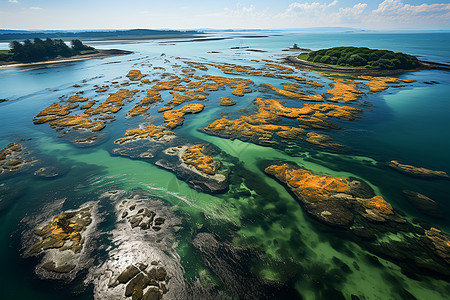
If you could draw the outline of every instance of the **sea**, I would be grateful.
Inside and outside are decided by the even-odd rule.
[[[138,69],[150,79],[160,79],[161,72],[154,72],[154,67],[160,67],[171,73],[174,64],[182,64],[186,61],[259,67],[263,59],[277,61],[296,52],[284,51],[295,43],[300,47],[315,50],[338,46],[353,46],[392,50],[417,56],[421,60],[450,64],[450,32],[331,32],[259,31],[255,33],[243,32],[213,32],[214,40],[183,39],[116,42],[86,42],[100,49],[121,49],[134,52],[129,55],[58,64],[4,69],[0,71],[0,99],[8,99],[0,104],[0,150],[14,141],[23,144],[34,165],[57,166],[62,175],[52,178],[44,178],[33,175],[34,170],[20,171],[0,178],[0,260],[0,299],[102,299],[95,291],[95,280],[88,280],[90,270],[104,263],[115,243],[108,234],[114,227],[114,207],[99,196],[109,190],[131,191],[138,189],[152,193],[183,218],[183,232],[176,236],[173,246],[187,282],[201,281],[203,287],[210,286],[225,299],[238,298],[221,279],[220,274],[203,260],[201,251],[191,245],[199,232],[209,233],[222,242],[241,248],[251,249],[247,263],[236,267],[236,273],[242,269],[256,278],[283,284],[284,288],[294,290],[298,299],[448,299],[450,284],[447,279],[425,274],[411,276],[403,271],[398,262],[375,256],[367,249],[353,240],[343,238],[336,229],[321,224],[307,214],[293,194],[277,181],[264,173],[263,163],[273,160],[294,162],[317,174],[361,178],[408,220],[419,219],[450,234],[450,180],[427,180],[406,176],[388,167],[387,162],[394,160],[420,167],[450,173],[450,73],[442,70],[425,70],[394,74],[398,78],[416,81],[377,93],[368,93],[355,105],[364,111],[356,121],[342,121],[342,129],[328,133],[338,142],[348,147],[348,151],[340,152],[305,144],[287,149],[258,145],[252,142],[209,135],[199,129],[222,117],[226,109],[244,115],[254,108],[253,100],[268,95],[258,90],[239,98],[236,106],[222,107],[218,105],[218,98],[229,95],[230,90],[211,93],[203,113],[186,116],[184,125],[172,131],[193,143],[209,143],[216,146],[240,166],[234,175],[252,182],[252,190],[242,185],[243,194],[231,189],[220,194],[200,192],[171,172],[143,159],[134,159],[113,154],[114,140],[123,136],[125,130],[144,126],[151,123],[162,124],[162,118],[157,106],[150,108],[149,115],[127,118],[126,114],[143,95],[139,93],[134,102],[128,103],[102,131],[101,140],[90,146],[80,146],[47,124],[35,125],[32,120],[39,112],[63,96],[73,95],[82,89],[85,97],[101,100],[106,94],[95,93],[94,85],[101,86],[128,80],[125,76],[131,69]],[[71,280],[44,278],[36,273],[41,257],[24,258],[29,233],[35,231],[29,220],[42,219],[51,211],[55,215],[65,210],[76,209],[88,202],[98,203],[99,221],[95,229],[99,237],[92,255],[94,262]],[[401,190],[413,190],[428,196],[439,204],[445,217],[439,220],[425,215],[404,198]],[[327,75],[297,70],[294,74],[328,85]],[[265,82],[279,87],[283,79],[238,75],[252,80],[257,84]],[[206,74],[227,76],[212,67]],[[163,91],[163,101],[169,101],[172,95]],[[7,43],[0,43],[0,49],[7,49]],[[146,90],[141,84],[137,89]]]

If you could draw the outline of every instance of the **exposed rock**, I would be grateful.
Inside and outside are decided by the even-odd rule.
[[[319,134],[315,132],[309,132],[308,134],[307,132],[307,137],[306,141],[312,144],[316,145],[320,147],[336,149],[341,149],[345,148],[345,146],[334,142],[332,138],[330,136],[323,134]]]
[[[150,139],[158,141],[160,140],[163,141],[171,138],[176,134],[163,128],[158,127],[152,124],[151,124],[146,127],[141,129],[141,128],[127,130],[125,133],[126,137],[115,140],[114,143],[121,144],[132,141],[136,141],[142,139]]]
[[[187,114],[195,114],[200,112],[204,110],[205,105],[196,103],[192,103],[194,104],[188,104],[177,110],[169,110],[164,112],[164,119],[167,124],[166,127],[170,129],[173,129],[177,127],[182,125],[184,120],[184,116]]]
[[[129,266],[125,268],[121,274],[119,275],[117,279],[119,283],[126,283],[138,274],[140,271],[138,268],[133,265],[129,265]]]
[[[63,248],[60,250],[71,250],[75,253],[79,253],[82,249],[84,240],[82,235],[86,227],[90,225],[92,221],[90,207],[86,207],[77,211],[70,211],[64,212],[54,217],[52,221],[36,231],[35,234],[41,237],[41,241],[37,242],[30,248],[26,254],[26,256],[31,256],[39,253],[44,250],[55,248]]]
[[[432,227],[431,229],[426,231],[426,238],[425,240],[428,247],[437,255],[442,259],[450,266],[450,236],[447,234],[436,228]]]
[[[146,74],[142,74],[141,71],[137,70],[130,70],[128,74],[125,76],[127,77],[131,80],[134,81],[138,81],[142,79],[143,77],[147,76]]]
[[[391,77],[383,76],[376,77],[372,76],[361,76],[357,77],[360,78],[364,80],[368,80],[370,82],[365,83],[369,88],[371,92],[380,92],[385,90],[389,88],[388,83],[396,83],[401,82],[408,83],[417,82],[414,80],[408,80]]]
[[[165,150],[165,156],[157,161],[156,165],[172,171],[181,179],[186,181],[190,185],[196,189],[206,192],[220,192],[226,190],[228,187],[228,179],[226,175],[218,173],[216,173],[221,164],[217,161],[215,161],[209,156],[204,154],[205,149],[205,145],[197,145],[192,147],[186,146],[172,147]]]
[[[221,96],[219,105],[224,106],[231,106],[236,104],[237,102],[235,100],[231,100],[231,97],[222,97]]]
[[[288,186],[302,204],[306,211],[317,219],[330,225],[348,227],[351,225],[355,215],[361,216],[369,222],[374,223],[384,223],[392,220],[396,221],[396,217],[390,204],[386,202],[381,196],[375,196],[373,190],[364,182],[356,179],[323,175],[316,175],[309,171],[293,164],[283,163],[279,164],[274,164],[266,168],[265,172],[273,176]]]
[[[446,172],[442,171],[436,171],[420,167],[416,167],[411,165],[407,165],[399,163],[398,161],[393,160],[388,163],[390,167],[404,174],[409,175],[414,177],[436,179],[450,179],[450,178]]]
[[[436,218],[443,218],[444,216],[441,209],[437,203],[433,200],[426,196],[417,192],[406,190],[402,191],[406,199],[416,208],[423,213],[429,216]]]
[[[0,174],[6,174],[6,173],[20,169],[26,162],[22,156],[23,152],[23,146],[18,143],[10,143],[9,145],[0,151]]]

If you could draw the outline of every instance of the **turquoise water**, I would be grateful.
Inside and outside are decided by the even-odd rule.
[[[129,190],[141,188],[156,194],[185,217],[191,233],[184,233],[177,250],[188,279],[199,277],[206,269],[189,244],[196,231],[211,232],[235,245],[251,247],[264,254],[251,267],[252,274],[261,278],[280,281],[297,290],[304,299],[325,299],[337,290],[347,299],[353,294],[370,299],[407,299],[405,291],[420,299],[444,299],[450,285],[444,280],[425,277],[420,281],[407,277],[395,263],[379,258],[381,265],[373,265],[367,257],[367,250],[354,242],[341,240],[338,233],[313,221],[284,187],[264,174],[261,164],[268,160],[286,160],[293,161],[317,173],[335,176],[356,176],[365,180],[381,195],[409,218],[420,218],[448,231],[450,227],[448,220],[434,220],[423,215],[402,198],[401,189],[412,189],[427,195],[440,204],[447,215],[450,211],[447,201],[450,190],[448,181],[427,181],[404,176],[388,168],[384,163],[393,159],[410,164],[450,173],[450,157],[449,112],[450,74],[442,71],[424,71],[402,74],[397,77],[418,81],[401,88],[391,88],[382,93],[364,95],[363,115],[356,122],[341,121],[343,129],[329,132],[337,141],[351,147],[348,153],[335,153],[301,144],[289,152],[237,140],[231,140],[205,134],[197,129],[209,124],[227,109],[238,116],[246,109],[252,109],[255,97],[268,97],[266,93],[258,90],[241,98],[235,107],[225,108],[218,106],[218,99],[227,94],[229,90],[210,94],[204,113],[186,116],[185,125],[173,131],[189,140],[214,144],[241,166],[237,176],[243,179],[242,187],[250,191],[251,197],[246,194],[237,195],[232,191],[214,195],[198,192],[170,172],[145,161],[111,155],[115,139],[121,137],[126,129],[134,128],[148,121],[161,125],[162,119],[155,106],[150,109],[150,117],[123,118],[135,103],[128,103],[117,115],[117,121],[110,123],[102,132],[102,142],[92,147],[78,147],[46,125],[34,125],[32,121],[35,115],[63,95],[72,95],[78,90],[72,86],[79,83],[89,99],[105,98],[93,91],[93,85],[104,85],[116,80],[122,82],[130,69],[150,70],[147,64],[164,67],[171,73],[173,64],[184,60],[259,66],[253,59],[277,59],[287,54],[281,50],[297,42],[302,47],[317,49],[341,45],[363,46],[401,51],[434,61],[450,62],[450,33],[351,33],[315,34],[282,32],[281,35],[250,39],[238,38],[228,40],[163,44],[156,42],[96,46],[103,48],[116,48],[134,51],[132,55],[41,67],[0,70],[0,97],[11,100],[0,104],[0,149],[12,142],[22,142],[35,159],[48,165],[61,165],[67,172],[52,180],[40,179],[26,172],[0,180],[0,185],[15,192],[3,195],[0,210],[0,256],[5,264],[0,273],[2,299],[72,299],[92,299],[92,286],[83,284],[82,276],[70,283],[40,279],[33,273],[38,259],[23,259],[22,238],[24,231],[28,231],[25,220],[40,215],[61,199],[66,199],[62,210],[76,208],[87,201],[96,201],[101,193],[114,189]],[[267,52],[258,53],[229,49],[240,44]],[[279,85],[284,80],[250,77],[257,84],[263,82]],[[315,73],[298,73],[325,84],[330,81]],[[351,273],[340,274],[342,266],[337,260],[350,267]],[[142,91],[134,97],[139,100],[145,93],[145,87],[138,87]],[[207,74],[224,75],[218,70],[211,68]],[[162,91],[163,101],[170,100],[170,94]],[[296,106],[295,100],[286,101],[288,106]],[[429,85],[424,82],[435,81],[440,84]],[[99,224],[100,229],[107,230],[106,224]],[[158,78],[159,73],[155,72],[148,76]]]

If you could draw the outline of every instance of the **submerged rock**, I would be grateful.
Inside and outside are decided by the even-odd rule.
[[[433,200],[426,196],[417,192],[406,190],[402,191],[406,199],[416,208],[423,213],[429,216],[436,218],[443,218],[444,216],[442,211],[438,204]]]
[[[446,172],[442,171],[436,171],[428,169],[421,167],[417,167],[410,165],[402,164],[397,161],[393,160],[388,163],[389,167],[390,167],[404,174],[409,175],[414,177],[435,179],[445,179],[450,180],[450,178]]]

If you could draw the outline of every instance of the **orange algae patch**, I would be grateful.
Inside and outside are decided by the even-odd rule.
[[[130,70],[128,74],[126,75],[130,80],[135,81],[141,80],[143,77],[147,76],[146,74],[142,74],[139,70]]]
[[[266,172],[279,176],[290,186],[296,189],[300,189],[302,194],[312,200],[319,201],[328,200],[328,196],[331,194],[340,193],[347,193],[350,191],[349,182],[346,177],[334,177],[326,175],[316,175],[309,171],[304,169],[291,169],[286,163],[281,165],[272,165],[266,168]]]
[[[356,89],[356,82],[352,80],[339,78],[334,78],[330,77],[329,79],[333,80],[335,83],[330,83],[330,86],[334,87],[326,92],[334,96],[328,100],[330,101],[355,101],[358,99],[358,95],[363,93]]]
[[[185,150],[181,158],[185,164],[194,166],[198,171],[211,175],[215,175],[217,170],[220,166],[220,162],[216,161],[211,157],[206,155],[202,152],[204,145],[200,144],[188,148]]]
[[[76,102],[84,102],[88,100],[88,98],[84,98],[82,97],[78,94],[71,96],[65,101],[73,103]]]
[[[172,90],[178,85],[182,82],[182,80],[178,78],[176,79],[175,79],[163,82],[158,82],[152,89],[157,91],[162,90]]]
[[[37,115],[36,114],[36,118],[38,117],[50,115],[60,116],[64,116],[69,114],[70,112],[70,105],[62,106],[62,105],[57,103],[53,103],[48,107],[43,110]]]
[[[305,130],[301,128],[295,128],[293,127],[288,130],[280,131],[276,133],[276,134],[282,138],[287,139],[299,139],[306,134],[306,130]]]
[[[64,212],[54,217],[52,221],[40,229],[37,230],[35,234],[41,237],[41,241],[37,242],[30,248],[26,254],[28,256],[39,253],[43,250],[49,249],[60,248],[66,244],[66,247],[76,253],[81,251],[84,241],[81,234],[87,226],[91,224],[92,221],[89,207],[77,211],[71,212]]]
[[[203,86],[203,88],[209,91],[215,91],[219,90],[219,85],[216,83],[205,83]]]
[[[402,164],[397,161],[393,160],[389,162],[389,166],[394,169],[402,173],[409,175],[418,177],[431,178],[445,178],[450,179],[450,178],[446,172],[442,171],[437,171],[428,169],[421,167],[417,167],[410,165]]]
[[[219,105],[224,106],[231,106],[236,104],[237,102],[233,100],[231,100],[231,97],[221,97]]]
[[[302,93],[289,91],[283,89],[277,88],[274,86],[270,84],[265,83],[261,83],[260,86],[261,86],[272,89],[273,90],[277,93],[286,97],[293,98],[300,98],[304,95],[300,94]]]
[[[312,95],[305,95],[301,97],[301,100],[307,101],[311,101],[320,102],[324,101],[324,98],[322,94],[316,94]]]
[[[184,116],[187,114],[193,114],[201,112],[204,109],[205,105],[196,103],[191,103],[193,104],[188,104],[177,110],[169,110],[164,112],[164,119],[167,124],[166,127],[170,129],[173,129],[177,127],[182,125],[184,120]]]
[[[196,100],[205,100],[206,96],[199,94],[195,94],[195,92],[193,91],[188,91],[183,94],[179,94],[175,92],[170,92],[170,93],[173,97],[171,101],[170,101],[165,105],[177,106],[185,102]]]
[[[369,209],[374,209],[379,212],[385,215],[395,214],[394,213],[392,206],[387,202],[380,196],[376,196],[369,199],[365,199],[359,198],[356,200],[361,203],[365,207]]]
[[[233,95],[241,97],[245,95],[243,94],[249,93],[253,92],[252,91],[249,87],[244,84],[238,84],[234,86],[231,86],[235,88],[232,92]]]
[[[81,109],[88,109],[92,107],[96,102],[95,100],[92,100],[90,101],[86,104],[82,106],[81,105]]]
[[[206,80],[199,80],[201,81],[191,82],[189,83],[188,86],[189,89],[195,89],[201,86]]]
[[[311,85],[319,87],[324,87],[324,85],[313,81],[307,81],[306,83],[310,85]]]
[[[168,131],[164,128],[158,127],[152,124],[151,124],[146,127],[141,129],[141,128],[126,130],[125,135],[126,137],[121,138],[114,141],[114,143],[119,144],[123,144],[123,143],[135,140],[149,138],[153,139],[157,141],[166,136],[174,136],[175,134],[174,132]]]
[[[340,144],[336,143],[333,142],[333,140],[330,136],[323,134],[319,134],[315,132],[309,132],[308,134],[307,132],[307,137],[306,141],[310,143],[321,147],[328,148],[343,148],[344,146]]]
[[[147,97],[146,97],[136,104],[128,113],[128,115],[132,117],[140,115],[144,113],[146,113],[149,108],[148,106],[155,103],[160,100],[161,100],[161,94],[157,91],[150,89],[147,93]]]
[[[400,82],[409,83],[415,82],[415,80],[408,80],[391,77],[387,77],[362,76],[357,77],[364,80],[368,80],[370,82],[364,83],[370,88],[368,89],[372,92],[380,92],[385,90],[389,88],[388,83],[396,83]]]

